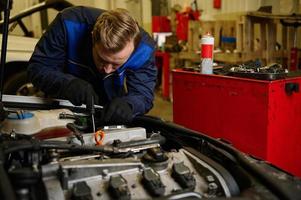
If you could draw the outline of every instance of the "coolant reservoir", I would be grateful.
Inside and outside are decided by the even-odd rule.
[[[75,121],[72,119],[59,119],[59,114],[61,113],[72,114],[71,110],[65,109],[55,109],[53,110],[48,110],[28,111],[24,111],[20,112],[20,111],[14,113],[10,113],[6,119],[5,119],[1,125],[1,131],[2,133],[6,133],[8,134],[14,132],[22,134],[30,135],[39,132],[44,129],[48,128],[66,126],[66,124]]]

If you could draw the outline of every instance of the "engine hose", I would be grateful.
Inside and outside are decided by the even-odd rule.
[[[109,153],[118,153],[118,148],[110,146],[81,146],[77,144],[69,144],[65,142],[59,141],[42,141],[33,140],[29,141],[13,141],[5,142],[4,155],[20,151],[29,150],[53,149],[64,149],[72,151],[81,151]]]
[[[61,141],[43,141],[32,139],[34,140],[7,141],[3,143],[4,149],[4,154],[6,155],[14,152],[26,150],[30,150],[51,149],[64,149],[72,151],[82,151],[108,153],[118,153],[122,152],[121,149],[134,147],[139,146],[154,144],[162,144],[166,141],[166,138],[160,135],[156,135],[152,137],[147,139],[140,140],[120,143],[115,146],[109,145],[89,146],[74,144],[75,143],[69,144],[68,143]]]
[[[83,134],[78,130],[74,123],[67,123],[66,127],[70,130],[72,131],[75,136],[81,143],[81,145],[84,145],[85,142],[83,138]]]

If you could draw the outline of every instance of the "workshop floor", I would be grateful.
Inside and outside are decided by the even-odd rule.
[[[154,106],[150,112],[149,111],[148,115],[156,116],[161,118],[166,121],[173,121],[173,115],[172,102],[167,100],[164,100],[162,97],[161,93],[158,90],[155,94]]]

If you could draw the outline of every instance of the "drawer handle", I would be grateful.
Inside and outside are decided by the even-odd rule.
[[[299,92],[299,83],[295,83],[291,82],[292,83],[285,83],[285,91],[288,95],[292,95],[293,92],[297,92],[295,93]]]

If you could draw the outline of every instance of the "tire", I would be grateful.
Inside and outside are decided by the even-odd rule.
[[[13,95],[32,96],[38,96],[40,97],[44,96],[43,93],[33,86],[27,79],[27,73],[26,71],[22,71],[12,75],[5,81],[3,89],[3,94]]]

